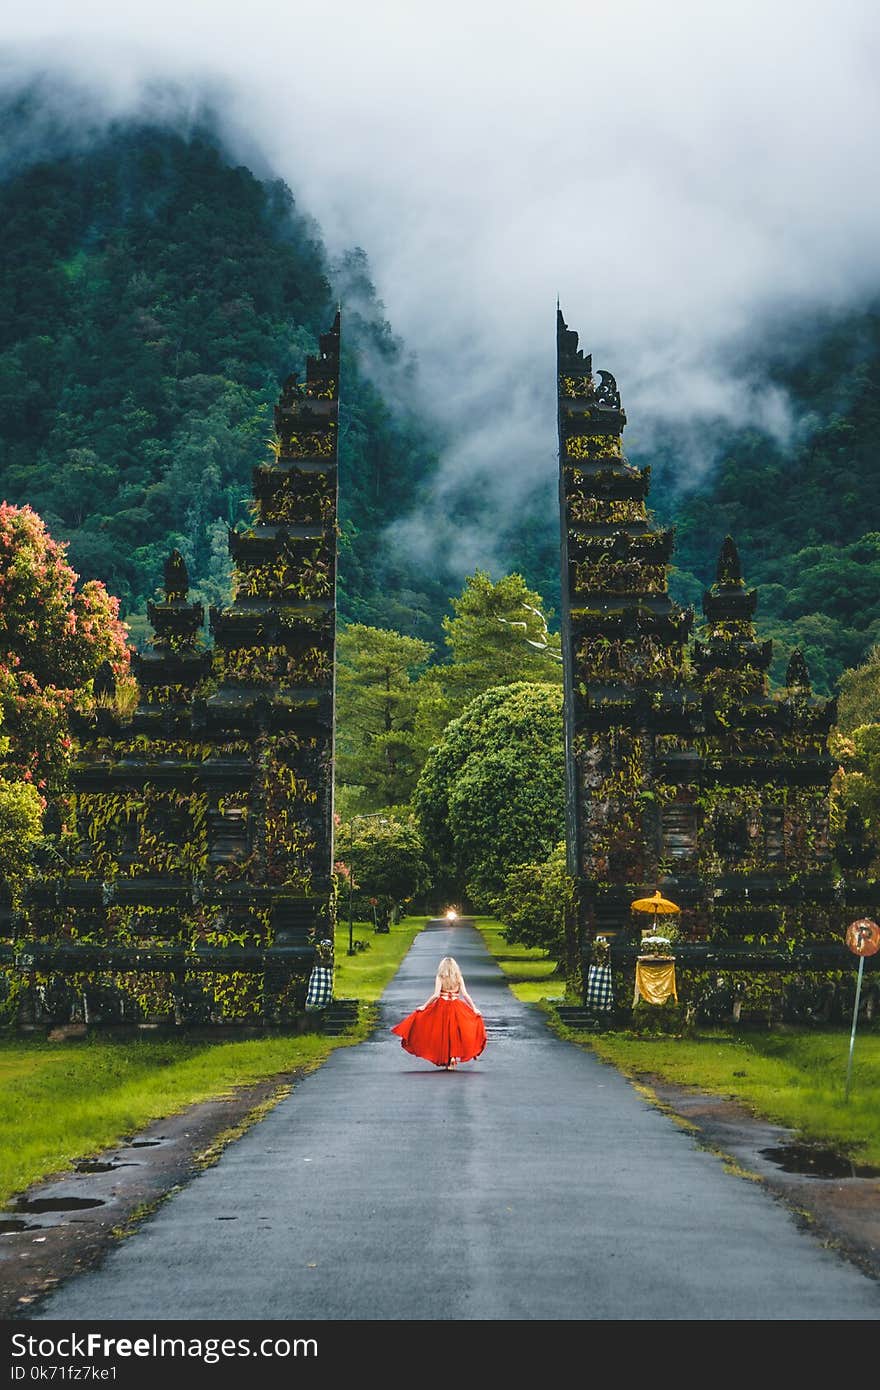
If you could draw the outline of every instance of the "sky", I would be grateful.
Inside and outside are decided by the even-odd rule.
[[[866,0],[736,0],[644,0],[445,3],[270,0],[150,0],[149,6],[125,0],[7,0],[0,29],[0,66],[6,76],[57,65],[83,82],[108,111],[138,110],[157,81],[173,81],[198,104],[207,90],[221,106],[244,159],[286,179],[303,209],[315,217],[332,252],[363,246],[393,328],[419,357],[423,409],[435,417],[446,443],[435,491],[402,534],[416,548],[445,526],[466,563],[498,563],[485,526],[464,535],[446,514],[461,483],[478,474],[502,516],[513,515],[536,481],[552,478],[556,459],[554,373],[556,302],[598,366],[614,372],[628,413],[630,447],[646,448],[656,427],[671,418],[686,426],[680,469],[686,483],[712,467],[712,423],[746,420],[784,440],[798,426],[783,395],[767,388],[750,362],[775,327],[797,315],[846,309],[876,293],[880,277],[880,184],[876,170],[880,104],[880,8]]]

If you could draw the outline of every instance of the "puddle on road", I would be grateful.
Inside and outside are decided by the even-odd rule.
[[[140,1166],[133,1161],[106,1161],[86,1159],[74,1164],[75,1171],[82,1173],[100,1173],[114,1171],[125,1166]]]
[[[164,1137],[158,1139],[152,1140],[135,1141],[126,1146],[135,1149],[158,1146],[165,1142]]]
[[[0,1219],[0,1234],[4,1234],[24,1231],[37,1230],[41,1228],[35,1223],[29,1223],[21,1219],[12,1218],[10,1219]]]
[[[106,1204],[105,1200],[94,1198],[64,1197],[51,1198],[19,1199],[12,1209],[18,1212],[43,1213],[49,1212],[78,1211],[94,1208]]]
[[[760,1150],[761,1155],[774,1163],[787,1173],[825,1179],[880,1178],[880,1168],[854,1162],[835,1150],[797,1143]]]

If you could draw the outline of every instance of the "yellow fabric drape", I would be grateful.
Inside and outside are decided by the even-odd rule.
[[[650,1004],[662,1005],[671,995],[678,1003],[674,957],[639,957],[636,964],[634,997],[633,1001],[634,1007],[640,997]]]

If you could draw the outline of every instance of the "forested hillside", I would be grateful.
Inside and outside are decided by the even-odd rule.
[[[84,154],[55,156],[16,170],[0,186],[0,497],[36,508],[56,538],[69,542],[71,563],[82,576],[102,578],[139,635],[145,604],[160,580],[163,558],[174,545],[185,554],[199,596],[212,603],[228,598],[227,526],[246,521],[252,467],[265,455],[279,386],[290,370],[300,370],[340,296],[350,293],[356,310],[346,317],[344,367],[345,424],[341,433],[341,523],[340,608],[342,615],[437,637],[443,597],[406,573],[386,571],[379,536],[389,517],[407,507],[418,484],[435,466],[429,440],[417,422],[392,412],[360,367],[363,352],[397,370],[404,351],[382,318],[361,252],[330,268],[320,237],[281,182],[263,182],[230,162],[208,137],[186,138],[148,126],[128,126],[111,132]],[[28,114],[9,108],[2,117],[5,133]]]
[[[280,381],[303,363],[340,297],[345,305],[341,463],[340,614],[347,619],[429,641],[442,651],[441,623],[461,576],[436,580],[420,559],[390,558],[384,528],[409,510],[437,464],[428,426],[400,406],[408,353],[386,321],[360,250],[330,266],[319,232],[282,182],[265,182],[231,161],[209,133],[186,137],[148,125],[126,124],[72,154],[18,157],[0,184],[0,500],[34,506],[56,538],[70,543],[70,561],[83,578],[100,578],[118,597],[136,638],[144,636],[144,610],[172,545],[184,552],[200,598],[221,603],[228,595],[227,527],[247,521],[252,466],[264,455]],[[796,424],[785,446],[750,428],[705,437],[708,465],[698,486],[683,486],[673,437],[631,454],[634,462],[654,465],[651,499],[659,523],[677,526],[673,593],[698,607],[725,533],[736,538],[749,582],[760,589],[759,628],[775,640],[777,680],[793,647],[803,647],[818,690],[831,692],[842,670],[857,664],[880,637],[880,309],[873,304],[857,315],[787,325],[749,366],[752,375],[785,392]],[[492,534],[495,552],[558,612],[558,523],[554,490],[548,484],[507,535]],[[22,126],[35,117],[25,102],[0,113],[7,150],[23,148]],[[626,362],[612,364],[626,396]]]
[[[880,636],[880,308],[876,305],[810,331],[808,324],[791,324],[788,353],[767,357],[766,380],[785,389],[795,420],[793,439],[784,448],[749,430],[730,439],[719,464],[699,490],[681,495],[665,485],[662,470],[657,488],[659,509],[676,524],[676,562],[691,595],[696,586],[687,584],[687,575],[708,583],[721,540],[730,531],[740,548],[746,580],[759,588],[758,625],[764,635],[774,638],[774,674],[780,680],[791,648],[803,648],[817,688],[830,693],[843,669],[857,664]]]

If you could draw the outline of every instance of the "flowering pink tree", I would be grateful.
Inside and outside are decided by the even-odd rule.
[[[66,546],[51,539],[40,516],[29,507],[17,507],[0,502],[0,710],[4,735],[9,741],[2,774],[6,780],[20,780],[44,790],[61,784],[72,747],[67,720],[73,704],[84,705],[91,698],[91,681],[106,660],[120,683],[130,682],[130,657],[126,630],[118,616],[118,602],[99,581],[92,580],[77,589],[77,575],[66,561]]]

